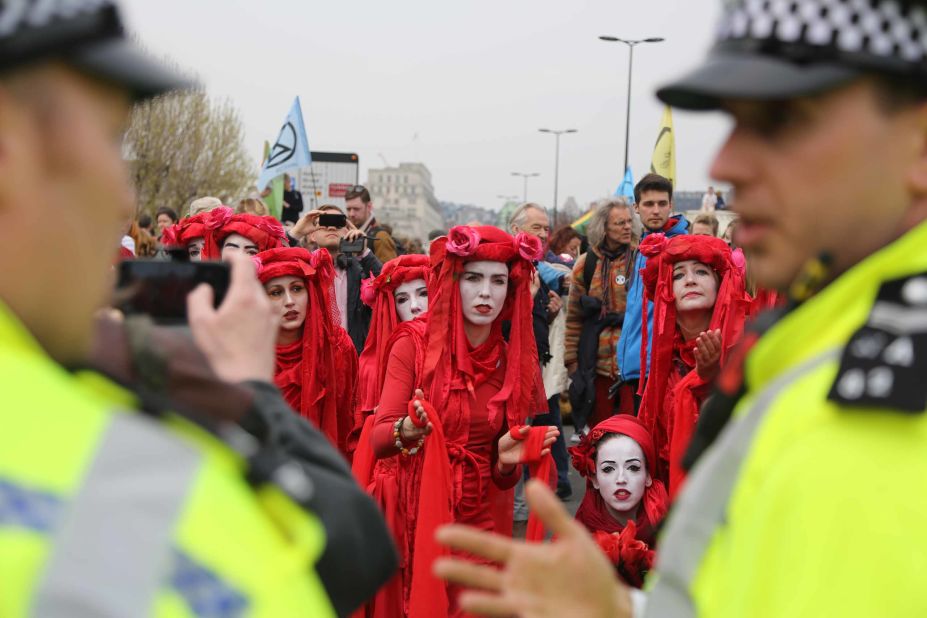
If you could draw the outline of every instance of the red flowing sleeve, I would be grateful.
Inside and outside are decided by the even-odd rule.
[[[355,424],[354,413],[356,402],[358,367],[358,360],[356,350],[347,332],[339,326],[335,348],[335,381],[338,421],[339,445],[346,454],[352,453],[356,444],[351,443],[350,435]]]
[[[407,415],[408,403],[414,395],[416,350],[414,341],[411,336],[403,336],[395,342],[388,358],[385,378],[379,404],[376,411],[372,436],[372,447],[377,458],[389,457],[397,454],[393,432],[393,425],[398,419]]]

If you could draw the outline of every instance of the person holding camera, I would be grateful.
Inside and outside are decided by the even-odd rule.
[[[378,277],[383,265],[369,248],[367,235],[355,226],[337,206],[328,204],[304,215],[289,232],[293,237],[310,241],[320,248],[329,252],[335,265],[335,275],[333,290],[342,326],[347,330],[358,354],[363,350],[369,330],[373,311],[360,300],[361,282],[372,274]]]

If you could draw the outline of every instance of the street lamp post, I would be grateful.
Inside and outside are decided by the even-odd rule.
[[[527,202],[527,197],[528,179],[532,177],[536,177],[541,175],[538,173],[530,173],[516,172],[512,172],[512,176],[518,176],[522,177],[524,181],[523,198],[523,202]]]
[[[543,133],[553,134],[555,137],[555,170],[554,187],[553,210],[553,227],[557,227],[558,191],[559,169],[559,152],[560,136],[563,134],[577,133],[577,129],[556,130],[552,130],[540,127],[539,131]]]
[[[634,40],[627,40],[612,36],[603,36],[597,37],[601,40],[608,42],[618,42],[626,44],[629,49],[629,67],[627,97],[626,131],[625,140],[625,148],[624,167],[623,174],[628,170],[630,118],[632,83],[633,60],[634,47],[639,44],[644,43],[657,43],[662,42],[666,39],[659,37],[652,37],[644,39]]]

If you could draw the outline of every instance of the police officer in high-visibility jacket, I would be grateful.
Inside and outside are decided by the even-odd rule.
[[[133,50],[125,39],[116,8],[107,0],[12,1],[0,3],[0,292],[0,616],[334,616],[334,610],[314,568],[326,540],[319,518],[299,505],[313,489],[301,466],[267,466],[276,482],[248,483],[245,460],[202,426],[178,415],[139,415],[140,400],[131,392],[96,373],[77,370],[87,356],[94,311],[106,302],[121,227],[135,213],[119,142],[132,100],[147,98],[183,83]],[[271,383],[276,319],[247,259],[234,264],[228,299],[215,311],[208,290],[197,290],[190,303],[191,328],[217,375],[226,381]]]
[[[701,412],[698,430],[686,457],[689,478],[663,529],[645,599],[634,599],[615,581],[595,547],[541,486],[529,487],[529,496],[559,539],[545,548],[504,542],[460,529],[443,531],[444,542],[505,563],[502,572],[474,569],[452,560],[438,566],[444,577],[484,590],[462,600],[462,606],[482,615],[709,617],[713,618],[927,616],[927,500],[922,489],[927,473],[927,3],[922,0],[805,0],[798,2],[731,0],[724,2],[717,42],[706,62],[689,75],[657,92],[664,103],[692,110],[723,110],[733,118],[733,129],[711,166],[711,175],[733,187],[733,208],[741,215],[734,240],[747,252],[750,271],[760,286],[789,292],[790,306],[758,320],[722,373],[715,393]],[[574,578],[538,578],[551,565]]]

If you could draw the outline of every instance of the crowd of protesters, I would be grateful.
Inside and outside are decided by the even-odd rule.
[[[657,93],[665,103],[694,110],[724,109],[736,122],[711,171],[734,186],[739,219],[720,230],[719,212],[730,206],[712,186],[692,222],[674,210],[672,181],[651,172],[636,183],[633,203],[614,197],[595,202],[588,230],[553,229],[543,206],[525,202],[505,226],[460,225],[428,238],[428,254],[409,253],[375,213],[367,188],[351,186],[344,209],[328,204],[308,212],[288,179],[281,223],[254,192],[231,207],[210,195],[131,218],[131,185],[116,141],[132,103],[190,84],[132,48],[113,3],[19,2],[0,9],[0,144],[0,254],[11,267],[0,281],[0,574],[0,615],[238,615],[409,618],[464,616],[905,616],[927,614],[923,583],[927,503],[911,490],[927,475],[924,367],[927,296],[927,108],[922,85],[927,50],[918,34],[927,17],[922,4],[877,0],[808,11],[806,3],[725,3],[718,46],[705,66]],[[111,290],[117,261],[196,262],[230,276],[223,300],[205,283],[186,294],[186,325],[178,329],[111,308],[140,289]],[[586,481],[575,517],[557,501],[571,498],[570,467]],[[567,401],[575,431],[568,442],[560,415]],[[815,226],[803,225],[810,206],[822,210]]]
[[[367,616],[458,615],[457,590],[435,579],[430,566],[442,552],[435,540],[436,528],[454,521],[508,536],[542,540],[544,531],[525,506],[523,481],[535,475],[550,483],[563,501],[572,499],[571,466],[587,481],[576,518],[591,531],[621,578],[639,587],[654,561],[656,530],[684,479],[680,461],[709,388],[743,331],[746,318],[759,308],[746,291],[745,259],[717,235],[718,219],[700,212],[693,222],[674,212],[672,182],[650,173],[635,186],[635,203],[615,197],[596,202],[585,234],[567,225],[553,232],[544,206],[527,202],[511,213],[507,230],[477,225],[457,226],[430,241],[430,255],[398,254],[389,230],[377,222],[369,192],[361,185],[350,188],[345,211],[332,203],[288,219],[287,227],[269,215],[259,198],[244,198],[234,210],[211,197],[195,200],[181,220],[169,209],[158,210],[160,253],[185,256],[191,260],[227,260],[236,252],[252,256],[259,279],[281,320],[276,339],[275,383],[294,412],[317,428],[352,466],[355,477],[380,507],[399,553],[400,571],[362,609]],[[560,406],[569,408],[574,428],[569,451]]]

